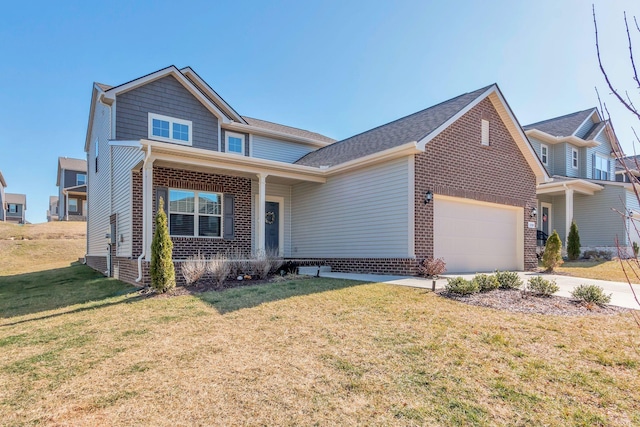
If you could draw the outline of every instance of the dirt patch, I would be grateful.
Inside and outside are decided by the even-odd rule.
[[[578,301],[558,296],[542,297],[526,294],[518,290],[497,290],[477,293],[465,296],[454,294],[442,290],[435,292],[442,297],[451,299],[471,305],[486,307],[507,311],[523,313],[533,313],[549,315],[572,316],[613,315],[629,312],[629,309],[609,305],[602,307],[595,305],[587,305]]]

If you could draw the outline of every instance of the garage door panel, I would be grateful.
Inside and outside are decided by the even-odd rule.
[[[451,272],[474,272],[499,270],[514,270],[523,268],[522,241],[523,210],[519,208],[495,204],[485,204],[471,201],[467,199],[447,198],[441,196],[434,199],[434,256],[443,258],[447,264],[447,270]]]

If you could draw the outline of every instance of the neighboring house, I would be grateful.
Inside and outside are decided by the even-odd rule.
[[[5,221],[6,219],[6,203],[5,194],[6,182],[3,176],[1,170],[0,173],[0,221]]]
[[[616,161],[616,181],[619,182],[631,183],[633,182],[638,183],[640,178],[640,154],[635,156],[627,156],[620,159]]]
[[[338,271],[417,274],[417,261],[429,257],[444,257],[450,272],[490,271],[496,269],[535,269],[536,228],[531,216],[536,206],[536,185],[550,179],[496,84],[463,95],[339,142],[319,134],[240,115],[190,68],[169,67],[115,87],[94,83],[85,146],[88,164],[88,223],[86,264],[129,283],[148,284],[152,234],[160,198],[165,199],[175,262],[197,253],[208,254],[230,250],[253,252],[272,249],[282,256],[303,263],[325,263]]]
[[[50,196],[49,199],[49,208],[47,211],[47,222],[56,221],[59,219],[59,197],[57,196]]]
[[[58,215],[60,220],[69,221],[86,221],[87,203],[87,161],[82,159],[78,159],[63,157],[58,157],[58,163],[57,180],[56,184],[59,188],[58,203]]]
[[[620,155],[622,151],[610,123],[602,119],[596,107],[586,110],[524,126],[525,132],[543,164],[553,178],[552,182],[540,184],[537,189],[538,205],[538,229],[548,235],[555,229],[566,247],[568,231],[572,220],[576,221],[579,231],[582,250],[595,249],[617,253],[616,239],[625,250],[633,242],[633,233],[628,233],[629,219],[628,213],[638,211],[639,206],[631,185],[616,181],[616,152]]]
[[[5,222],[12,222],[20,224],[25,224],[26,222],[25,215],[27,207],[26,202],[26,195],[22,194],[5,193],[5,199],[6,197],[5,206]]]

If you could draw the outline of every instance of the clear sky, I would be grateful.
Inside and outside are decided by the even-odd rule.
[[[116,85],[171,65],[192,67],[240,114],[316,131],[340,140],[466,92],[497,82],[522,125],[597,106],[596,85],[612,114],[616,130],[627,154],[633,154],[631,125],[639,126],[612,98],[597,67],[590,1],[571,0],[503,1],[375,1],[145,1],[58,1],[5,2],[0,19],[0,78],[0,169],[8,185],[7,192],[27,194],[27,221],[45,222],[49,196],[56,194],[57,157],[85,158],[84,143],[93,81]],[[618,88],[629,89],[640,105],[638,91],[632,83],[622,12],[640,15],[640,4],[636,1],[595,1],[604,60]],[[640,32],[633,32],[640,61]]]

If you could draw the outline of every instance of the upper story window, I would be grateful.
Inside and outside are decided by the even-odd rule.
[[[548,153],[549,149],[547,145],[541,144],[541,159],[542,163],[546,166],[548,165]]]
[[[169,189],[169,227],[170,235],[179,236],[222,237],[222,195],[217,193],[210,193],[173,189]]]
[[[9,213],[17,213],[18,211],[18,209],[17,204],[10,204],[8,205],[9,209]]]
[[[607,157],[596,154],[595,158],[594,173],[594,179],[607,180],[609,179],[609,160]]]
[[[238,134],[230,132],[226,132],[225,135],[226,135],[225,140],[226,152],[244,155],[245,151],[245,136],[241,134]]]
[[[572,155],[572,160],[571,158],[572,164],[572,168],[574,169],[578,169],[579,162],[578,161],[578,150],[577,150],[574,148],[571,149]]]
[[[86,174],[77,174],[76,177],[76,185],[85,185],[86,183]]]
[[[489,146],[489,121],[485,119],[481,119],[481,144],[487,146]]]
[[[192,123],[193,122],[152,113],[148,113],[148,137],[151,139],[177,143],[185,145],[192,145]]]

